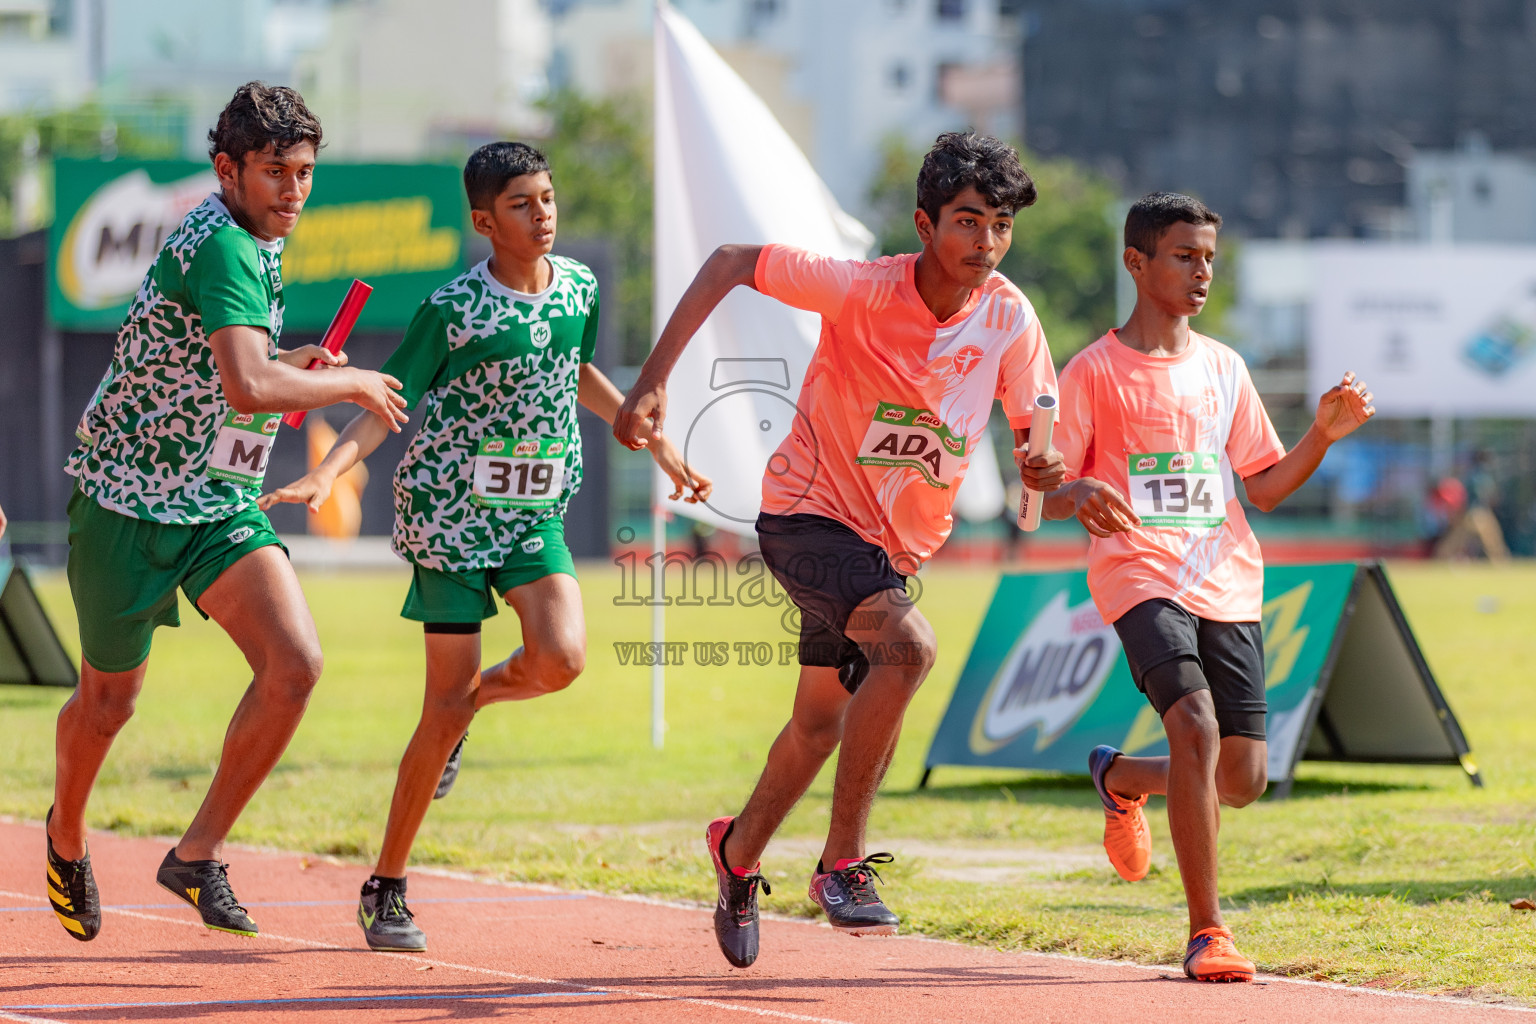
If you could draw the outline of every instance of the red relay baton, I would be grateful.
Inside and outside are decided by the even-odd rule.
[[[354,279],[333,319],[323,335],[321,347],[333,354],[339,353],[348,338],[372,292],[373,288],[360,280]],[[293,411],[284,415],[282,422],[294,428],[302,426],[307,415],[306,411]],[[321,365],[321,360],[315,358],[305,369],[312,370]]]

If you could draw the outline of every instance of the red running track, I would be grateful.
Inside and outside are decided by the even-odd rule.
[[[371,954],[353,920],[356,895],[367,869],[290,854],[232,849],[231,880],[263,932],[253,940],[212,932],[152,880],[169,842],[93,834],[92,858],[105,907],[102,933],[88,945],[68,937],[46,905],[41,825],[0,821],[0,1022],[162,1021],[327,1022],[518,1019],[589,1024],[796,1021],[860,1024],[1007,1021],[1132,1024],[1336,1021],[1391,1024],[1515,1024],[1536,1018],[1531,1011],[1452,1000],[1402,996],[1271,978],[1252,985],[1204,985],[1186,981],[1176,970],[990,950],[916,938],[852,939],[813,923],[771,918],[763,923],[763,956],[750,971],[731,970],[715,948],[709,909],[506,885],[421,873],[412,875],[410,902],[432,943],[428,955]]]

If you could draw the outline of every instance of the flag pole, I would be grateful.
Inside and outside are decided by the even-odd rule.
[[[660,750],[664,746],[666,726],[665,715],[665,659],[663,655],[665,638],[665,587],[666,519],[661,490],[662,480],[660,470],[653,471],[652,517],[652,556],[648,560],[653,568],[651,581],[653,661],[651,679],[651,737],[653,748]]]

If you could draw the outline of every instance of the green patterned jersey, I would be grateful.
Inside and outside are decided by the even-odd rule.
[[[577,419],[579,365],[593,358],[599,310],[597,281],[586,265],[551,255],[552,280],[543,293],[517,293],[494,279],[484,261],[436,291],[420,306],[400,346],[381,369],[403,381],[402,395],[412,409],[425,398],[421,424],[394,476],[395,519],[393,541],[396,553],[420,566],[446,572],[500,566],[529,528],[563,513],[582,481],[582,455]]]
[[[280,264],[282,241],[262,242],[241,228],[215,194],[190,212],[166,242],[139,289],[118,336],[112,360],[82,420],[81,443],[68,459],[65,470],[78,478],[80,490],[103,506],[125,515],[174,525],[221,521],[253,503],[260,489],[207,474],[218,434],[231,416],[208,337],[221,328],[237,324],[267,330],[269,359],[276,357],[283,310]],[[263,469],[270,449],[270,436],[260,460]]]

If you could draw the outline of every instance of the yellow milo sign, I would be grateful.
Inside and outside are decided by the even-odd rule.
[[[362,329],[403,329],[424,297],[463,269],[466,215],[458,167],[443,165],[336,164],[322,159],[316,170],[313,189],[295,233],[286,242],[283,258],[285,325],[289,331],[320,331],[328,324],[353,277],[366,281],[376,289],[358,325]],[[164,242],[186,213],[219,187],[206,162],[56,161],[56,228],[50,233],[49,312],[52,323],[65,330],[115,331]]]
[[[463,233],[455,227],[433,225],[434,204],[428,196],[411,196],[395,199],[321,205],[306,212],[284,250],[283,270],[285,287],[320,281],[358,278],[368,281],[387,275],[443,269],[453,265],[459,257]]]

